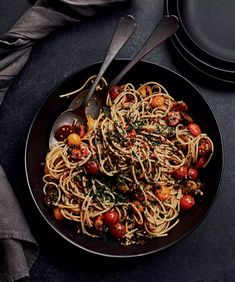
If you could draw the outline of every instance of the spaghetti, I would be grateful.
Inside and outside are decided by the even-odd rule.
[[[45,203],[53,209],[55,217],[60,220],[66,219],[77,223],[78,232],[93,237],[103,237],[110,234],[117,238],[125,246],[144,242],[149,238],[167,236],[168,232],[179,222],[179,213],[192,207],[195,203],[194,199],[202,194],[203,186],[198,177],[198,171],[207,165],[213,153],[213,142],[192,119],[188,112],[188,108],[185,102],[174,100],[163,86],[156,82],[147,82],[137,89],[129,83],[120,87],[115,86],[110,89],[107,96],[106,105],[101,111],[96,120],[91,117],[87,117],[87,125],[77,124],[75,120],[73,125],[65,125],[58,129],[57,135],[58,143],[48,152],[45,162],[44,187]]]

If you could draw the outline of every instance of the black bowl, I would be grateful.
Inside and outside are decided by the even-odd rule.
[[[43,203],[42,181],[43,169],[42,163],[48,150],[48,141],[51,128],[57,116],[66,109],[72,98],[59,98],[59,94],[71,91],[82,85],[87,78],[97,73],[102,63],[95,64],[72,75],[64,81],[50,93],[38,111],[32,123],[27,140],[25,154],[25,166],[28,184],[33,199],[38,209],[44,218],[51,227],[66,240],[70,242],[75,246],[99,255],[117,257],[132,257],[145,255],[162,250],[174,244],[186,236],[198,226],[208,213],[215,199],[219,186],[222,173],[223,159],[221,136],[216,120],[208,104],[193,85],[187,80],[178,74],[165,68],[155,64],[141,61],[125,76],[122,83],[130,82],[137,86],[142,83],[149,81],[156,81],[162,84],[176,100],[183,100],[188,104],[190,112],[197,123],[201,125],[202,130],[208,134],[213,141],[215,150],[213,157],[208,165],[202,172],[201,179],[205,184],[205,192],[202,201],[198,203],[187,213],[180,217],[180,222],[170,231],[166,237],[156,238],[146,242],[144,245],[136,245],[125,247],[120,245],[114,240],[103,241],[99,239],[93,239],[84,235],[76,235],[73,225],[62,222],[55,221],[50,210],[47,209]],[[109,81],[129,62],[126,60],[119,60],[113,62],[106,73],[105,77]]]

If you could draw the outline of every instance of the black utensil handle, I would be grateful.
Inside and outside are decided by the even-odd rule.
[[[140,50],[125,68],[109,83],[109,88],[119,83],[119,82],[128,71],[140,60],[151,51],[167,39],[176,32],[179,26],[178,18],[175,16],[164,16],[150,36],[148,38]]]
[[[108,51],[100,70],[95,80],[86,97],[82,103],[81,107],[85,107],[86,106],[96,87],[101,78],[108,67],[114,58],[127,41],[133,33],[136,27],[136,25],[134,17],[130,15],[126,15],[128,16],[123,17],[119,20],[114,32]]]

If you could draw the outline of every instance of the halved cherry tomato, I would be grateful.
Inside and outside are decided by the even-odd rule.
[[[165,200],[169,199],[170,195],[170,191],[168,187],[164,186],[161,187],[161,188],[156,191],[156,195],[159,200],[162,201],[167,201]]]
[[[160,95],[153,97],[153,98],[151,102],[151,106],[154,108],[161,107],[164,105],[164,97],[161,95]]]
[[[66,139],[69,135],[75,132],[75,128],[71,125],[64,125],[60,127],[56,130],[55,134],[55,138],[59,141],[62,141]]]
[[[195,202],[194,197],[190,195],[184,195],[180,200],[180,208],[182,211],[186,211],[190,209],[194,206]]]
[[[99,171],[99,167],[96,160],[90,160],[92,161],[87,161],[84,165],[86,169],[87,173],[91,174],[95,174]]]
[[[116,224],[118,222],[119,218],[119,214],[114,210],[109,210],[111,211],[107,211],[104,215],[103,217],[105,224],[110,226]]]
[[[117,223],[111,226],[110,228],[110,232],[113,236],[117,238],[121,238],[125,235],[126,231],[126,229],[124,225],[118,222]]]
[[[211,153],[212,147],[211,142],[207,139],[201,139],[199,142],[198,152],[200,156],[206,156]]]
[[[183,101],[178,101],[174,102],[171,108],[172,111],[179,111],[186,112],[188,111],[188,107],[186,103]]]
[[[170,111],[167,115],[166,121],[169,126],[175,126],[180,122],[181,118],[180,112],[178,111]]]
[[[176,169],[173,173],[175,177],[175,178],[180,179],[186,178],[188,173],[188,168],[185,166],[181,166],[180,168]]]
[[[119,86],[115,85],[109,89],[108,93],[111,99],[111,100],[115,100],[118,95],[120,94],[120,90]]]
[[[195,123],[190,123],[187,127],[191,133],[192,135],[197,136],[201,134],[201,130],[199,126]]]
[[[188,171],[188,178],[192,180],[196,180],[198,177],[198,170],[194,168],[190,168]]]
[[[129,138],[135,138],[137,133],[136,132],[134,129],[132,130],[127,133]]]
[[[96,217],[94,222],[94,226],[97,231],[102,231],[104,226],[103,220],[103,216],[101,215],[100,215]]]
[[[206,158],[205,157],[201,157],[198,161],[195,167],[196,168],[198,169],[203,168],[206,162]]]

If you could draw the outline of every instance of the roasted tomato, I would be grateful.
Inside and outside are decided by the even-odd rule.
[[[79,146],[81,143],[81,139],[79,135],[75,133],[70,134],[67,138],[67,142],[69,146]]]
[[[60,208],[57,207],[53,209],[53,214],[55,219],[59,221],[61,221],[65,218],[64,217],[62,213]]]
[[[188,171],[188,178],[191,180],[196,180],[198,177],[198,170],[194,168],[190,168]]]
[[[86,169],[87,173],[92,174],[96,174],[99,170],[99,166],[97,162],[97,160],[90,160],[92,161],[87,161],[84,165]]]
[[[179,111],[170,111],[167,115],[166,119],[166,123],[170,126],[175,126],[180,122],[181,118],[181,116]]]
[[[81,150],[77,147],[73,147],[71,151],[71,158],[75,160],[80,160],[82,156]]]
[[[126,231],[126,230],[125,226],[118,222],[117,223],[111,226],[110,227],[110,232],[113,236],[117,238],[121,238],[125,235]]]
[[[178,101],[174,102],[171,108],[172,111],[179,111],[186,112],[188,111],[188,107],[186,103],[183,101]]]
[[[194,206],[195,202],[194,197],[190,195],[184,195],[180,200],[180,208],[182,211],[186,211],[190,209]]]
[[[81,143],[80,148],[81,153],[83,157],[87,157],[89,152],[88,149],[87,145],[86,145],[83,143]]]
[[[191,133],[192,135],[197,136],[201,134],[201,130],[199,126],[195,123],[190,123],[187,127]]]
[[[151,87],[147,85],[144,85],[146,86],[141,86],[143,87],[139,88],[139,91],[143,98],[144,96],[144,99],[147,95],[151,95],[152,93]]]
[[[173,174],[175,178],[180,179],[186,178],[188,173],[188,168],[185,166],[183,166],[179,168],[174,171]]]
[[[201,157],[201,159],[200,157],[195,167],[197,169],[203,168],[206,162],[206,158],[205,157]]]
[[[156,190],[156,194],[157,198],[161,201],[167,201],[165,200],[169,199],[170,195],[170,191],[168,187],[164,186],[160,187],[162,188]]]
[[[153,98],[151,102],[151,106],[154,108],[161,107],[164,105],[164,100],[165,100],[163,96],[161,95],[160,95],[153,97]]]
[[[206,156],[210,154],[212,149],[212,147],[211,142],[207,139],[201,139],[199,142],[198,152],[200,156]]]
[[[100,215],[96,217],[94,222],[94,226],[97,231],[102,231],[104,227],[103,218],[103,217],[104,216]]]
[[[55,138],[59,141],[63,141],[71,134],[75,132],[75,128],[71,125],[64,125],[60,127],[56,130],[55,134]]]
[[[105,213],[103,217],[105,224],[110,226],[116,224],[118,222],[119,218],[119,213],[118,215],[117,211],[113,210],[109,210],[111,211],[108,211]]]
[[[115,100],[118,95],[120,94],[120,90],[119,86],[115,85],[113,86],[109,89],[108,93],[111,99],[111,100]]]

